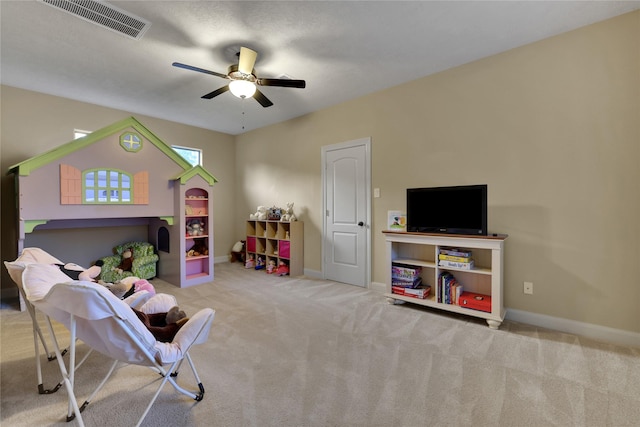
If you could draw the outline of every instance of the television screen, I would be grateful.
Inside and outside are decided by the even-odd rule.
[[[407,231],[413,232],[461,234],[487,235],[487,185],[471,185],[465,186],[418,188],[407,189]]]

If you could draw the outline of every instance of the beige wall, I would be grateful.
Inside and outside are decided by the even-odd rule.
[[[370,136],[372,140],[372,188],[380,188],[382,197],[373,199],[373,282],[384,282],[385,247],[382,234],[388,209],[404,209],[406,187],[488,183],[489,189],[489,232],[507,233],[505,261],[505,305],[510,308],[636,332],[640,332],[640,221],[640,12],[635,12],[431,76],[309,115],[237,137],[236,170],[238,217],[247,216],[258,205],[281,205],[294,200],[297,213],[305,223],[305,268],[321,271],[321,146]],[[523,281],[533,281],[535,295],[523,295]],[[244,223],[236,224],[238,234],[244,233]]]
[[[137,119],[165,143],[203,149],[203,166],[220,181],[213,186],[214,208],[214,250],[216,258],[225,256],[238,238],[231,225],[235,222],[233,207],[235,202],[235,174],[234,169],[235,149],[233,136],[136,114],[9,87],[1,86],[1,156],[0,167],[2,178],[2,207],[1,211],[2,235],[1,260],[15,260],[16,250],[13,204],[11,197],[12,180],[6,174],[10,166],[56,147],[72,140],[74,129],[94,131],[133,115]],[[26,238],[25,245],[38,245],[44,248],[53,249],[52,253],[62,260],[87,265],[99,257],[109,254],[112,246],[121,242],[129,236],[140,237],[140,229],[134,226],[130,230],[96,229],[79,233],[73,229],[64,234],[66,238],[60,239],[61,231],[36,232]],[[2,266],[2,292],[15,289]]]
[[[406,84],[280,124],[234,137],[165,121],[2,86],[1,171],[12,165],[70,140],[73,128],[93,130],[133,115],[165,142],[203,148],[206,168],[221,181],[215,187],[215,256],[225,255],[234,241],[245,233],[244,221],[257,205],[282,205],[293,200],[296,213],[305,223],[305,269],[321,271],[321,146],[370,136],[372,140],[372,187],[381,189],[381,198],[373,199],[373,282],[383,282],[385,257],[382,233],[388,209],[403,209],[407,187],[486,183],[489,187],[489,231],[507,233],[505,264],[505,305],[510,308],[636,332],[640,332],[640,262],[640,142],[640,12],[635,12]],[[14,244],[7,232],[7,179],[2,177],[2,259],[10,259],[6,247]],[[534,296],[524,296],[521,282],[534,281]]]

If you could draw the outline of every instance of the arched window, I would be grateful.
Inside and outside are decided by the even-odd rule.
[[[90,169],[83,172],[83,203],[92,204],[125,204],[132,203],[133,198],[132,191],[132,176],[123,171],[114,169]]]

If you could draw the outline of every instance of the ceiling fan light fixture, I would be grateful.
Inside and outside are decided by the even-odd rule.
[[[244,99],[245,98],[252,97],[256,91],[256,87],[254,83],[250,81],[246,80],[234,80],[229,83],[229,88],[233,95],[237,96],[236,97]]]

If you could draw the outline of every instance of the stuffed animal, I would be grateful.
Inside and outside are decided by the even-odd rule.
[[[267,218],[268,209],[264,206],[259,206],[258,205],[257,210],[254,214],[250,214],[250,219],[259,220],[266,220]]]
[[[297,217],[294,215],[293,210],[294,202],[289,202],[291,203],[287,203],[287,207],[281,217],[281,221],[290,222],[292,222],[297,221]]]
[[[202,220],[197,218],[194,218],[187,221],[186,226],[188,236],[201,236],[205,234],[205,224]]]
[[[187,252],[187,256],[197,256],[208,255],[209,252],[204,238],[200,238],[198,239],[194,239],[194,244]]]
[[[179,329],[189,320],[184,311],[180,310],[178,306],[173,306],[168,312],[164,313],[147,314],[132,308],[137,316],[157,340],[163,342],[172,342]]]
[[[65,263],[67,264],[56,263],[55,265],[65,274],[69,277],[74,280],[79,280],[79,276],[85,269],[79,265],[74,263]]]
[[[141,279],[134,276],[129,276],[113,284],[107,283],[103,283],[114,295],[120,299],[124,299],[133,294],[144,290],[148,291],[151,295],[155,295],[155,289],[152,284],[145,279]]]
[[[78,280],[85,281],[91,281],[95,282],[97,277],[101,274],[101,268],[105,263],[101,260],[97,260],[93,266],[79,274]]]
[[[289,268],[287,264],[283,261],[281,260],[276,271],[276,275],[280,276],[284,276],[289,274]]]
[[[85,269],[77,264],[73,263],[61,264],[56,264],[60,269],[64,273],[72,279],[74,280],[89,281],[95,281],[94,279],[100,275],[101,271],[101,266],[104,264],[102,260],[97,260],[95,265],[89,268],[90,269]]]
[[[114,269],[120,274],[125,271],[131,271],[134,258],[133,255],[133,248],[128,248],[123,251],[122,255],[122,259],[119,265]]]
[[[270,259],[266,268],[266,273],[269,274],[275,273],[276,269],[275,262],[273,259]]]
[[[241,240],[241,241],[236,242],[233,246],[230,253],[230,262],[237,262],[235,261],[241,262],[241,263],[245,261],[245,250],[244,252],[245,244],[245,240]]]
[[[134,282],[134,292],[139,292],[147,290],[146,291],[151,295],[155,295],[155,289],[153,285],[148,281],[145,279],[140,279]]]

